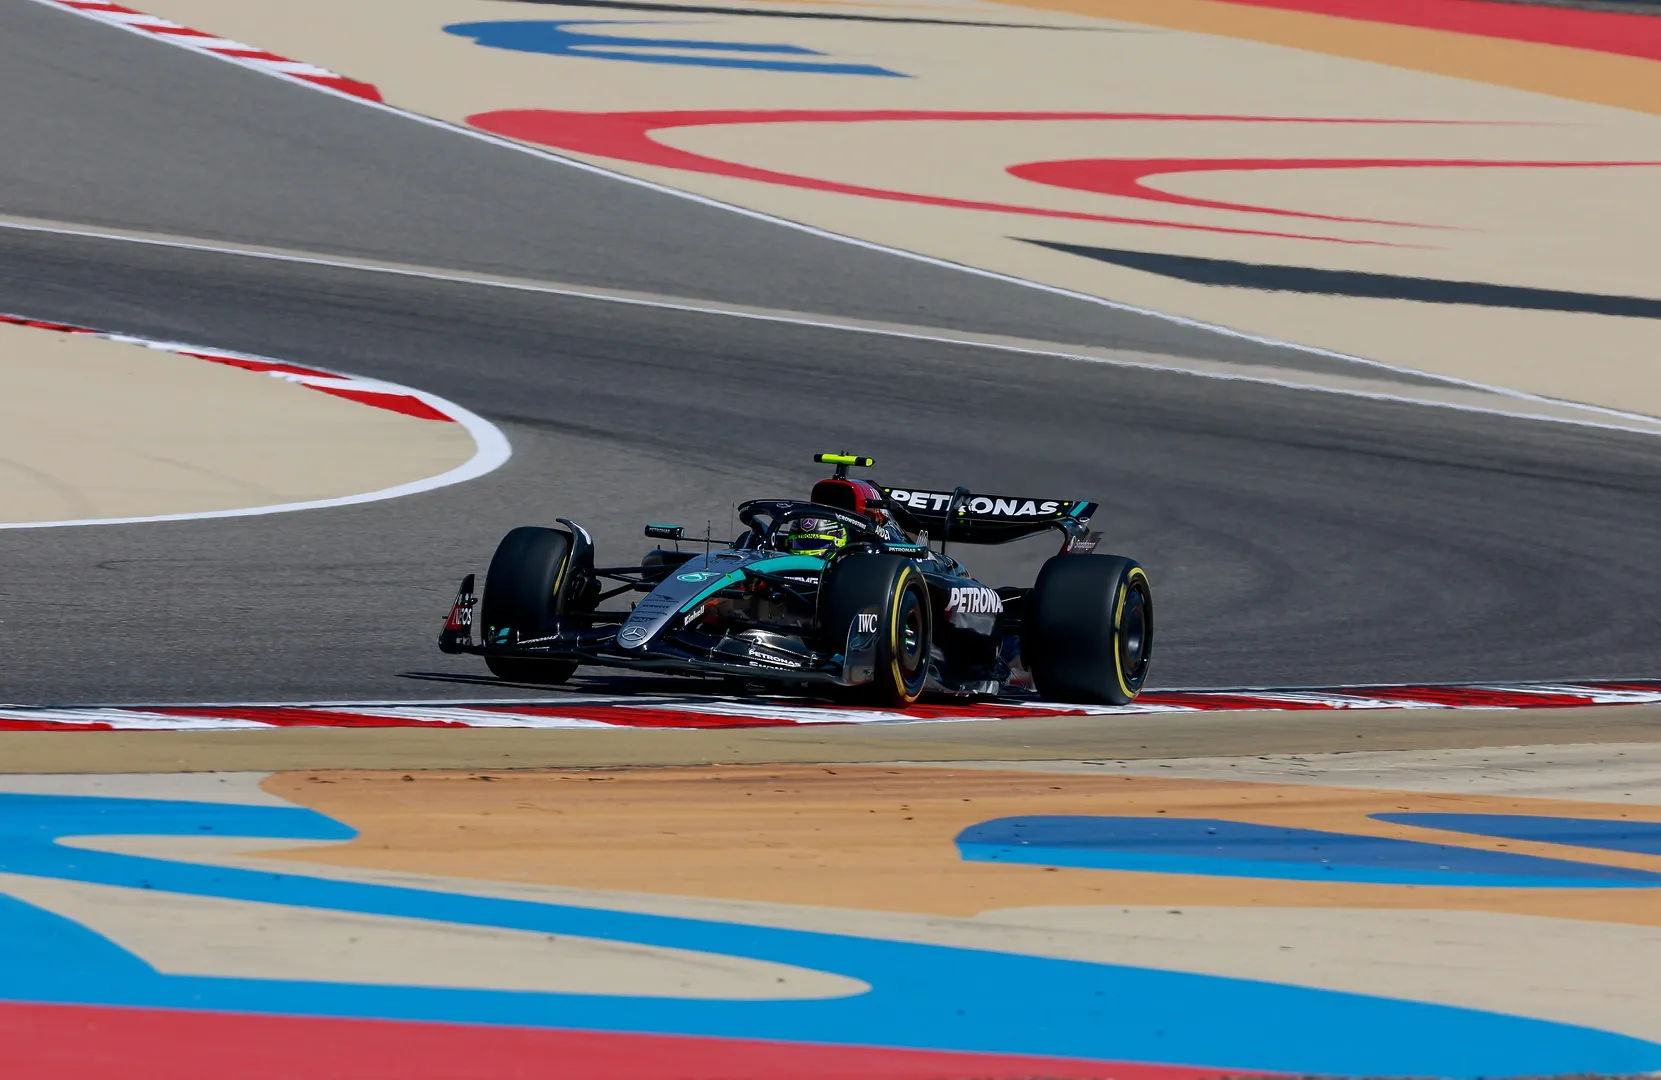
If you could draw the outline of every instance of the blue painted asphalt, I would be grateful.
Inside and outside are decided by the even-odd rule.
[[[67,848],[55,841],[70,836],[223,834],[315,841],[348,838],[352,830],[311,810],[137,800],[0,795],[0,872],[174,893],[586,937],[772,961],[847,976],[870,985],[868,993],[813,1001],[721,1001],[434,989],[164,975],[77,923],[14,900],[0,900],[0,1000],[184,1008],[320,1016],[369,1017],[1039,1055],[1330,1075],[1433,1075],[1452,1078],[1562,1073],[1633,1073],[1661,1070],[1661,1045],[1584,1028],[1462,1009],[1234,979],[690,919],[327,880],[298,873],[226,869]]]
[[[1507,815],[1456,813],[1383,813],[1370,815],[1376,820],[1412,826],[1484,836],[1638,854],[1661,855],[1661,824],[1650,822],[1525,815]]]
[[[447,33],[473,39],[478,45],[505,50],[596,60],[827,75],[907,77],[901,73],[877,66],[810,59],[825,55],[809,48],[787,44],[767,44],[597,33],[580,27],[654,27],[654,23],[605,20],[538,20],[460,23],[443,27]]]
[[[1379,837],[1209,819],[1166,817],[1077,816],[1035,816],[997,819],[966,828],[956,840],[965,860],[1094,869],[1268,879],[1421,886],[1532,888],[1661,888],[1661,874],[1573,861]]]

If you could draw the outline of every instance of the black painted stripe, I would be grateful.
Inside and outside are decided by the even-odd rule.
[[[1661,300],[1648,298],[1361,272],[1266,264],[1095,247],[1027,239],[1031,244],[1128,268],[1201,285],[1317,295],[1404,300],[1418,302],[1593,314],[1638,318],[1661,319]]]

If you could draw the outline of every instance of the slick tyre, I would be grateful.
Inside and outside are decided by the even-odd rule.
[[[1134,561],[1116,555],[1061,555],[1050,558],[1041,569],[1028,603],[1021,651],[1039,692],[1046,699],[1070,703],[1126,705],[1135,699],[1146,680],[1153,640],[1153,606],[1147,573]]]
[[[931,611],[927,586],[914,560],[892,555],[850,555],[832,564],[822,585],[822,622],[829,647],[841,652],[860,613],[876,613],[876,651],[873,683],[858,689],[853,696],[862,702],[887,707],[905,707],[917,701],[927,681],[932,638]]]
[[[562,612],[564,584],[572,547],[569,535],[559,530],[529,526],[514,529],[502,539],[489,565],[481,607],[481,619],[487,645],[503,628],[515,631],[521,638],[551,631],[555,618]],[[491,672],[504,680],[545,684],[563,684],[576,669],[576,662],[486,655],[486,664]]]

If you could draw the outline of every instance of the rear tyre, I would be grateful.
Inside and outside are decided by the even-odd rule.
[[[1151,589],[1146,572],[1135,561],[1119,556],[1063,555],[1050,558],[1039,572],[1024,618],[1022,653],[1039,693],[1046,699],[1074,703],[1127,705],[1137,697],[1146,679],[1153,640],[1153,612]]]
[[[571,553],[570,535],[560,530],[527,526],[511,530],[499,544],[487,572],[481,612],[486,644],[498,639],[503,630],[512,630],[521,639],[552,632],[556,618],[563,613],[566,579]],[[578,666],[572,661],[486,655],[486,665],[492,673],[504,680],[545,684],[564,684]]]
[[[859,613],[876,612],[876,657],[873,683],[857,689],[855,697],[868,703],[888,707],[905,707],[917,701],[927,681],[932,638],[931,611],[926,583],[914,560],[892,555],[851,555],[834,562],[821,585],[822,624],[829,648],[841,651]]]

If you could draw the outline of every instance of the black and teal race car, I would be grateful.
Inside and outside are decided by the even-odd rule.
[[[581,664],[724,677],[734,686],[758,683],[819,690],[876,705],[903,708],[925,694],[985,696],[1035,692],[1052,701],[1122,705],[1136,698],[1147,676],[1153,637],[1153,610],[1149,577],[1133,559],[1094,552],[1101,535],[1086,529],[1096,503],[887,487],[847,476],[850,467],[870,467],[871,458],[823,453],[814,460],[835,466],[834,475],[815,484],[808,500],[754,499],[736,508],[745,531],[730,543],[683,551],[681,526],[648,524],[645,535],[675,545],[651,550],[634,566],[597,566],[591,534],[573,520],[558,518],[559,527],[524,526],[508,532],[491,559],[480,604],[473,574],[464,579],[438,643],[444,652],[481,654],[494,675],[516,682],[562,684]],[[990,587],[975,579],[947,551],[948,544],[1000,544],[1052,531],[1060,536],[1060,551],[1044,563],[1032,587]],[[607,604],[642,592],[638,603]]]

